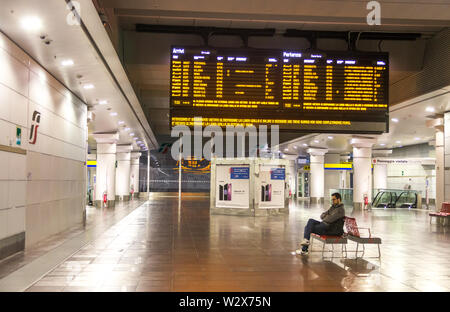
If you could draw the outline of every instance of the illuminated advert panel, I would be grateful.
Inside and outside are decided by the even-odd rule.
[[[194,126],[194,117],[202,117],[202,126],[217,125],[222,127],[240,125],[244,126],[279,125],[281,131],[298,132],[374,133],[387,132],[388,118],[388,96],[389,58],[387,53],[359,52],[323,52],[258,49],[241,49],[173,46],[171,51],[170,84],[170,119],[171,127],[178,125]]]

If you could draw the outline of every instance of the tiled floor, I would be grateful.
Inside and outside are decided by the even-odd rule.
[[[354,253],[349,253],[349,258],[322,259],[320,252],[314,252],[307,256],[294,256],[290,253],[297,248],[307,219],[311,217],[318,218],[323,206],[310,206],[305,202],[291,203],[289,215],[265,217],[248,217],[209,215],[209,197],[184,197],[180,208],[176,197],[164,197],[154,195],[151,200],[131,213],[35,283],[26,291],[450,291],[450,261],[448,228],[430,225],[427,211],[396,209],[353,212],[351,208],[347,209],[347,215],[356,217],[360,226],[369,226],[374,234],[383,238],[381,261],[375,258],[354,259]],[[376,246],[368,246],[366,256],[375,256],[377,252]],[[348,249],[355,249],[353,243],[349,243]]]
[[[59,264],[58,259],[63,260],[75,252],[86,243],[95,239],[102,234],[112,225],[118,222],[136,208],[143,204],[145,200],[134,199],[133,201],[118,203],[114,209],[105,208],[97,209],[94,207],[87,207],[87,216],[86,225],[80,224],[56,235],[51,236],[35,245],[31,248],[27,248],[25,252],[18,253],[6,259],[0,261],[0,291],[19,291],[28,287],[28,280],[33,280],[34,276],[41,276]]]

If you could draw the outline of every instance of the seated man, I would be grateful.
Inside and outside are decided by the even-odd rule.
[[[343,235],[343,231],[345,212],[343,203],[341,203],[341,195],[338,193],[332,193],[332,206],[328,210],[321,214],[320,218],[322,219],[322,222],[313,219],[309,219],[305,227],[304,232],[304,238],[301,243],[302,249],[296,250],[296,254],[307,254],[310,241],[310,234],[313,233],[320,235],[334,235],[338,236]]]

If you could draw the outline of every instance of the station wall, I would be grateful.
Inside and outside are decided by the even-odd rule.
[[[55,79],[8,38],[0,32],[0,259],[34,244],[39,241],[82,222],[85,204],[87,125],[87,106]]]

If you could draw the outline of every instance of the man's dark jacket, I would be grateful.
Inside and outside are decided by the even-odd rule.
[[[333,205],[330,208],[330,209],[321,214],[320,218],[322,219],[322,222],[328,225],[327,232],[331,235],[341,235],[344,233],[343,230],[344,223],[345,211],[343,203],[339,203],[341,204]]]

